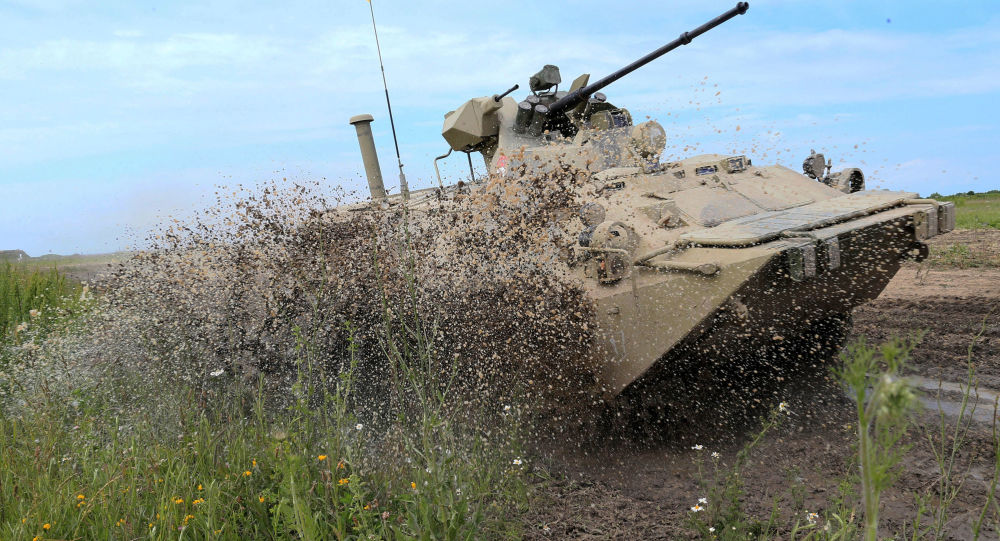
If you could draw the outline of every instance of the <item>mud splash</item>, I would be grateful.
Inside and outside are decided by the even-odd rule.
[[[373,413],[386,410],[392,368],[387,361],[387,338],[406,349],[429,341],[434,358],[422,369],[440,371],[443,382],[469,400],[498,402],[519,394],[554,404],[566,395],[590,391],[594,381],[589,371],[593,334],[593,310],[579,288],[564,277],[562,257],[570,240],[564,227],[578,206],[569,187],[585,179],[579,172],[566,169],[542,176],[492,177],[479,186],[460,186],[445,193],[416,194],[409,210],[398,204],[380,208],[366,204],[344,205],[349,193],[323,197],[322,185],[275,182],[256,193],[244,189],[220,195],[215,206],[188,223],[173,222],[147,239],[149,245],[100,283],[109,307],[92,332],[101,360],[165,383],[178,380],[206,390],[221,378],[235,378],[251,385],[261,378],[274,400],[284,403],[305,359],[317,366],[322,378],[332,380],[356,354],[364,406]]]

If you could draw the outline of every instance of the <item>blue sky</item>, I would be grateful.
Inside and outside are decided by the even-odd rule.
[[[171,1],[13,0],[0,3],[0,248],[23,248],[31,254],[104,252],[128,247],[167,216],[185,216],[209,202],[217,184],[249,186],[275,178],[318,179],[352,190],[365,188],[360,157],[349,116],[372,112],[383,173],[394,178],[395,161],[366,1],[360,0],[297,1],[251,5],[233,0]],[[605,89],[609,99],[639,117],[657,118],[667,129],[670,158],[702,152],[746,153],[757,163],[781,163],[797,170],[811,148],[826,152],[838,165],[862,166],[872,187],[948,193],[999,188],[995,163],[1000,141],[1000,7],[995,0],[976,2],[755,0],[749,12]],[[598,78],[733,6],[735,1],[541,2],[463,3],[374,0],[401,150],[411,187],[434,184],[432,158],[448,149],[440,134],[442,115],[470,97],[493,94],[526,79],[546,62],[559,65],[566,81],[585,71]],[[462,160],[452,160],[442,170],[454,182],[467,170]]]

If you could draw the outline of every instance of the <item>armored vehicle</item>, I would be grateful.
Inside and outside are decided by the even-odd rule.
[[[563,272],[586,290],[594,302],[604,356],[596,370],[606,393],[616,395],[639,382],[695,343],[703,350],[732,355],[735,349],[759,348],[823,329],[821,322],[846,320],[854,307],[878,296],[906,258],[923,258],[927,255],[926,239],[955,228],[954,204],[919,198],[915,192],[866,190],[864,176],[858,168],[835,172],[822,154],[814,153],[803,162],[804,175],[780,165],[760,165],[747,155],[699,155],[673,161],[661,161],[668,135],[657,121],[636,122],[628,109],[614,104],[600,91],[618,79],[749,9],[742,1],[736,7],[593,84],[585,74],[577,78],[562,92],[559,69],[549,64],[529,79],[531,94],[519,102],[505,94],[470,99],[445,117],[442,133],[451,151],[481,154],[491,178],[533,174],[568,165],[588,173],[589,180],[578,195],[575,242],[569,247]],[[373,197],[384,205],[403,205],[417,210],[458,190],[444,187],[386,197],[368,127],[370,115],[352,118],[359,131]],[[476,190],[474,182],[460,189]]]

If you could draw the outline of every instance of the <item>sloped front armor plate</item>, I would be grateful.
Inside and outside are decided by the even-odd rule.
[[[683,240],[706,246],[745,246],[769,241],[777,238],[785,231],[806,231],[823,227],[876,212],[902,204],[905,200],[916,198],[917,194],[910,192],[880,191],[863,191],[786,210],[766,212],[724,223],[716,227],[701,229],[689,232],[681,236]]]

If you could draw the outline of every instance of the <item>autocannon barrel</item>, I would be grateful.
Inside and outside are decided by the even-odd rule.
[[[589,96],[646,64],[678,47],[690,43],[693,39],[736,16],[746,13],[749,7],[748,2],[739,2],[735,7],[691,31],[683,33],[676,39],[653,51],[632,63],[593,83],[570,93],[548,106],[549,113],[553,114],[573,108],[586,100]]]

